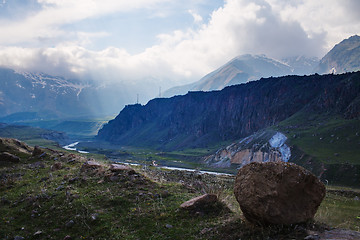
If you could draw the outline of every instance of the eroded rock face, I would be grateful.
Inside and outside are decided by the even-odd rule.
[[[230,145],[225,148],[219,150],[216,153],[205,158],[204,162],[213,167],[227,168],[234,164],[241,167],[252,162],[277,162],[282,161],[286,162],[290,159],[291,155],[290,147],[285,143],[287,138],[284,134],[280,132],[270,131],[262,131],[264,132],[259,132],[242,139],[238,142]]]
[[[276,162],[258,163],[254,162],[247,165],[240,169],[237,175],[235,183],[234,192],[237,200],[245,217],[250,221],[257,224],[283,224],[287,225],[304,222],[313,218],[320,204],[325,196],[325,186],[312,173],[301,167],[294,164],[281,162]]]

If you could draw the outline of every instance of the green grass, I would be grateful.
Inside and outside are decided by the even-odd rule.
[[[353,198],[346,197],[342,196],[332,193],[327,193],[326,197],[322,203],[316,215],[315,219],[320,222],[323,222],[333,227],[340,228],[351,229],[356,231],[360,231],[360,201]],[[360,197],[360,194],[357,195]]]
[[[315,115],[300,113],[298,113],[278,125],[277,129],[287,135],[291,145],[294,145],[300,149],[305,153],[325,163],[333,164],[338,163],[348,163],[358,165],[360,164],[360,121],[355,119],[351,120],[346,120],[339,116],[329,115]]]
[[[264,239],[268,238],[295,239],[302,239],[307,235],[295,226],[289,227],[257,227],[247,224],[243,217],[233,194],[234,177],[224,176],[204,175],[200,177],[195,172],[161,171],[155,168],[136,167],[138,174],[130,175],[123,173],[111,180],[111,173],[108,169],[108,165],[104,161],[102,169],[96,170],[80,170],[86,159],[77,154],[73,154],[57,152],[49,152],[46,158],[31,158],[23,156],[22,163],[0,168],[0,219],[1,223],[0,234],[0,239],[12,239],[16,236],[22,236],[28,239],[62,239],[68,234],[74,239],[209,239]],[[328,194],[320,208],[316,219],[332,226],[336,226],[358,230],[358,222],[357,215],[360,209],[359,201],[332,194]],[[178,210],[181,203],[206,192],[216,194],[231,211],[224,207],[219,208],[221,212],[202,215],[193,214]],[[51,170],[55,162],[61,162],[61,170]],[[36,162],[44,163],[44,167],[33,167]],[[41,231],[41,235],[33,236],[37,231]],[[331,190],[339,190],[340,186]]]

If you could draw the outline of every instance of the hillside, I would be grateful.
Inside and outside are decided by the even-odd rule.
[[[71,153],[51,149],[33,148],[17,140],[0,138],[0,154],[6,151],[19,157],[18,162],[14,163],[0,161],[0,214],[1,218],[0,239],[131,239],[222,239],[226,240],[239,239],[303,239],[308,236],[318,236],[322,239],[340,239],[339,236],[360,236],[358,232],[332,228],[337,227],[359,230],[357,215],[360,202],[354,199],[360,193],[356,190],[344,190],[328,187],[328,194],[319,209],[314,221],[308,223],[288,226],[257,226],[249,224],[245,219],[233,195],[234,176],[218,176],[193,172],[165,171],[155,168],[146,168],[138,167],[116,170],[99,155],[97,160]],[[220,200],[210,211],[190,212],[179,209],[180,204],[204,193],[215,193]]]
[[[204,147],[224,141],[230,141],[245,137],[261,129],[275,125],[305,108],[307,111],[322,114],[337,114],[347,119],[359,118],[359,112],[360,72],[338,75],[289,76],[285,77],[263,79],[245,84],[227,87],[221,91],[205,92],[191,92],[184,96],[178,96],[167,99],[154,99],[144,106],[139,104],[126,106],[114,120],[109,121],[98,133],[98,139],[122,145],[139,146],[150,146],[165,149],[180,149],[192,147]]]
[[[360,65],[359,61],[360,57],[360,36],[356,35],[344,40],[333,47],[321,60],[318,67],[316,68],[316,72],[321,73],[340,73],[356,71],[360,71]]]

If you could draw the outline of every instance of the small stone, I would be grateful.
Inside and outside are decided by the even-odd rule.
[[[42,230],[41,232],[40,230],[36,232],[35,231],[34,236],[38,236],[38,235],[42,234]]]
[[[303,239],[305,240],[318,240],[321,238],[316,234],[312,234],[314,235],[308,235],[308,236]]]
[[[65,226],[68,228],[70,228],[76,223],[72,220],[71,220],[67,222]]]
[[[92,221],[96,221],[98,217],[98,213],[93,214],[91,215],[91,219]]]
[[[166,224],[165,227],[169,229],[173,228],[173,226],[169,224]]]
[[[71,240],[73,238],[69,235],[66,235],[63,240]]]
[[[25,238],[21,236],[16,236],[15,235],[14,240],[24,240]]]

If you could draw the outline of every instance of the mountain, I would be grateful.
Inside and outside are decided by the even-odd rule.
[[[360,72],[337,75],[290,76],[275,78],[269,78],[238,85],[227,87],[221,91],[205,92],[190,92],[183,96],[177,96],[167,99],[158,98],[150,101],[144,106],[138,104],[126,106],[114,120],[109,121],[98,133],[98,139],[121,145],[144,146],[150,146],[165,149],[179,149],[193,147],[204,147],[224,141],[230,141],[247,136],[261,129],[275,125],[282,121],[303,110],[320,114],[337,114],[347,119],[352,119],[360,117]]]
[[[68,79],[61,77],[47,75],[42,73],[20,72],[5,68],[0,68],[0,121],[5,122],[14,122],[30,120],[57,119],[101,116],[114,114],[128,102],[129,97],[129,88],[120,83],[105,84],[93,81],[83,81],[75,79]]]
[[[218,69],[206,75],[197,82],[182,86],[175,87],[168,90],[162,94],[166,97],[185,94],[189,91],[203,91],[220,90],[227,86],[243,83],[254,80],[258,80],[262,77],[279,76],[293,74],[294,69],[283,63],[274,59],[269,58],[264,55],[253,55],[247,54],[236,57]]]
[[[318,66],[319,62],[319,58],[315,57],[295,56],[293,57],[291,57],[283,58],[281,61],[290,66],[293,70],[293,74],[296,75],[308,75],[314,72],[314,69]]]
[[[13,70],[4,68],[0,68],[0,116],[4,116],[14,114],[13,117],[9,116],[9,121],[12,118],[16,119],[37,118],[44,118],[65,117],[75,115],[79,116],[80,115],[89,114],[90,109],[83,97],[85,90],[91,86],[75,80],[68,80],[61,77],[55,77],[44,74],[25,73],[17,72]]]
[[[356,71],[360,70],[360,36],[356,35],[344,40],[333,47],[321,60],[318,67],[316,68],[316,72],[321,73],[340,73]]]

